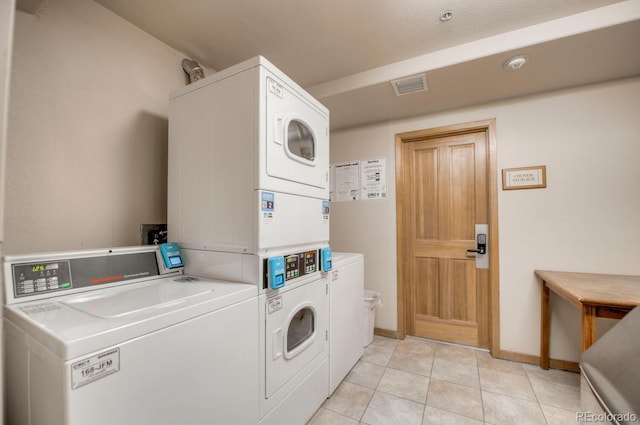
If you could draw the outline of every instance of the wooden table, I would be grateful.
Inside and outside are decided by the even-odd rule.
[[[542,281],[541,318],[540,367],[544,369],[549,369],[550,333],[550,313],[549,304],[550,290],[581,310],[582,322],[582,352],[586,351],[596,340],[596,317],[620,319],[636,306],[640,304],[640,276],[579,273],[536,270],[534,272]]]

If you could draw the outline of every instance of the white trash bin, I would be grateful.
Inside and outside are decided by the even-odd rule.
[[[381,304],[380,298],[380,294],[376,292],[372,291],[364,290],[364,318],[363,322],[364,328],[364,347],[367,347],[373,341],[374,333],[375,315],[376,307]]]

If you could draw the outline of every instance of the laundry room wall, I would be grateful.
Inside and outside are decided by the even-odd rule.
[[[12,70],[7,158],[5,226],[5,254],[13,254],[38,251],[81,249],[139,244],[140,223],[166,223],[166,172],[168,129],[168,95],[187,83],[181,64],[184,56],[92,1],[80,0],[49,0],[42,3],[35,14],[17,11],[15,23],[15,41]]]
[[[0,1],[0,258],[3,254],[4,238],[3,232],[4,228],[3,224],[4,220],[4,202],[6,146],[9,86],[9,78],[11,66],[11,56],[13,41],[13,28],[15,12],[15,0],[3,1]],[[5,390],[4,379],[4,338],[0,338],[0,417],[4,419],[4,394]],[[0,272],[0,305],[4,304],[3,276]],[[3,312],[0,308],[0,334],[4,336],[4,327]]]
[[[397,133],[494,118],[497,124],[498,169],[538,165],[547,166],[547,188],[504,191],[498,187],[500,263],[500,329],[501,349],[508,352],[537,356],[539,352],[540,322],[540,284],[533,274],[533,269],[542,269],[623,274],[640,274],[640,147],[638,140],[640,121],[636,118],[640,107],[640,79],[631,79],[535,96],[411,119],[340,131],[331,133],[331,162],[383,157],[387,159],[389,195],[386,200],[332,202],[331,245],[335,251],[363,252],[365,257],[365,287],[380,292],[383,305],[377,309],[376,327],[388,330],[397,330],[396,227],[395,166],[394,137]],[[551,358],[578,362],[580,351],[580,316],[577,310],[552,295]],[[600,333],[611,326],[613,321],[598,320]]]

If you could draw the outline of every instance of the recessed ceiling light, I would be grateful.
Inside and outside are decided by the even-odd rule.
[[[529,60],[529,56],[525,55],[517,55],[519,56],[515,56],[508,59],[503,63],[503,67],[508,70],[513,71],[521,69],[528,61]]]
[[[452,10],[449,10],[442,12],[439,18],[441,20],[439,21],[445,22],[449,21],[453,18],[454,14]]]

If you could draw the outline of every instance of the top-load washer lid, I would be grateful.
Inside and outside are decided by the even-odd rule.
[[[164,280],[155,284],[113,293],[100,292],[61,301],[61,303],[90,315],[105,319],[121,317],[148,312],[152,309],[156,311],[176,306],[201,299],[206,300],[211,293],[216,290],[208,285],[184,285],[185,278]]]
[[[67,360],[112,346],[116,346],[131,339],[172,326],[250,299],[257,301],[258,291],[256,285],[174,276],[135,283],[88,292],[9,305],[4,306],[6,328],[18,327],[29,338],[37,341],[61,359]]]
[[[339,268],[358,261],[362,261],[364,259],[364,255],[361,253],[353,253],[337,252],[332,252],[332,257],[333,269]]]

